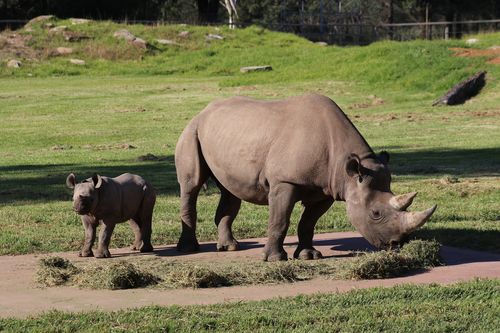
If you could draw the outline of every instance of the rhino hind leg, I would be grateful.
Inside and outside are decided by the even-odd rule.
[[[137,250],[141,252],[153,252],[153,247],[151,243],[152,223],[153,211],[156,200],[156,196],[153,189],[148,183],[144,188],[144,195],[140,210],[137,217],[139,230],[139,235],[135,232],[135,240],[134,244]]]
[[[295,185],[287,183],[280,183],[273,186],[271,186],[269,196],[269,213],[268,236],[267,242],[264,248],[263,259],[265,261],[274,261],[287,260],[288,256],[283,247],[283,245],[290,222],[290,217],[294,206],[297,201],[297,189]]]
[[[190,124],[183,132],[177,144],[175,155],[175,161],[178,181],[180,185],[180,213],[182,229],[180,238],[177,244],[177,250],[183,252],[194,252],[199,250],[199,244],[196,237],[196,232],[197,214],[196,205],[199,192],[211,173],[204,159],[197,137],[195,126]]]
[[[315,226],[318,220],[333,204],[333,199],[328,199],[318,202],[310,203],[304,202],[304,207],[305,207],[298,225],[298,233],[299,243],[294,253],[294,258],[297,259],[309,260],[322,258],[322,253],[313,248],[313,238]]]
[[[232,224],[238,213],[241,205],[241,200],[232,194],[221,185],[219,185],[221,196],[217,209],[215,219],[215,223],[218,229],[218,234],[217,251],[234,251],[239,249],[239,244],[232,234]]]

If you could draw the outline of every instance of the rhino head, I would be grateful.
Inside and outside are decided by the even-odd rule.
[[[81,183],[77,183],[75,175],[72,173],[68,175],[66,181],[66,185],[70,188],[74,190],[73,197],[73,210],[79,214],[84,215],[94,211],[97,205],[98,201],[98,190],[102,184],[102,177],[94,173],[93,177],[82,181]]]
[[[407,212],[406,210],[411,204],[417,194],[416,192],[395,196],[390,189],[391,176],[388,167],[389,155],[386,151],[377,156],[375,154],[363,159],[353,154],[349,156],[346,165],[347,178],[345,188],[345,197],[348,217],[350,221],[361,234],[367,240],[374,246],[378,248],[388,248],[398,246],[412,232],[423,225],[435,211],[436,205],[424,211],[418,212]]]

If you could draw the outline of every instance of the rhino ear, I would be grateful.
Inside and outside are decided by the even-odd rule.
[[[386,165],[389,163],[390,157],[389,153],[386,151],[381,151],[379,154],[378,159],[379,157],[380,162]]]
[[[76,178],[74,174],[72,173],[70,173],[67,178],[66,180],[66,184],[68,188],[74,189],[74,188],[76,184]]]
[[[346,171],[348,175],[352,177],[357,176],[362,176],[361,172],[362,168],[361,162],[359,158],[356,154],[351,154],[348,158],[348,159],[346,163]]]
[[[100,188],[102,184],[102,180],[101,176],[96,173],[92,176],[92,180],[95,188]]]

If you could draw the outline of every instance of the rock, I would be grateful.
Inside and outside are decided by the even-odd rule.
[[[147,49],[148,45],[148,43],[144,40],[140,38],[135,38],[132,42],[133,45],[140,48]]]
[[[477,95],[486,83],[485,79],[486,71],[481,71],[473,76],[461,82],[448,91],[445,95],[438,99],[432,104],[433,106],[441,104],[446,105],[452,105],[463,104],[467,100]]]
[[[328,43],[320,41],[321,42],[317,42],[314,44],[321,46],[328,46]]]
[[[90,20],[89,19],[77,18],[69,18],[70,22],[74,25],[80,24],[84,24],[90,22]]]
[[[66,41],[73,42],[78,42],[85,39],[90,39],[91,37],[76,32],[66,31],[64,33],[63,31],[63,36]]]
[[[222,40],[225,38],[220,35],[216,34],[208,34],[206,37],[207,40]]]
[[[487,49],[492,50],[500,50],[500,46],[496,45],[490,47]]]
[[[177,35],[180,37],[185,38],[189,37],[191,33],[188,31],[182,31]]]
[[[173,45],[177,46],[180,45],[180,44],[172,40],[164,39],[156,39],[156,42],[163,45]]]
[[[270,71],[272,70],[272,66],[268,65],[265,65],[261,66],[252,66],[244,67],[240,68],[240,72],[245,73],[249,72],[262,71]]]
[[[133,41],[136,37],[126,29],[122,29],[117,31],[112,35],[116,38],[120,39],[124,39],[128,41]]]
[[[125,144],[121,144],[119,147],[119,148],[124,149],[136,149],[136,147],[130,144],[123,143]]]
[[[7,62],[7,67],[12,68],[18,68],[22,66],[22,63],[19,61],[15,59],[13,59]]]
[[[86,64],[87,63],[83,60],[79,59],[72,59],[68,60],[71,61],[69,62],[75,65],[79,65],[82,66]]]
[[[65,55],[73,53],[73,49],[68,47],[57,47],[55,51],[55,54],[58,55]]]
[[[49,31],[49,33],[53,34],[58,33],[60,33],[67,30],[69,28],[66,26],[58,26],[51,28]]]
[[[42,26],[44,28],[51,28],[55,27],[55,24],[51,22],[46,22],[48,23],[43,23]]]
[[[34,18],[29,21],[28,22],[26,25],[32,25],[32,24],[41,22],[49,20],[54,19],[54,16],[52,15],[42,15]]]
[[[466,44],[469,45],[476,44],[479,40],[475,38],[471,38],[466,40]]]

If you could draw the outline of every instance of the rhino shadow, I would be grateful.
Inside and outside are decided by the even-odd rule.
[[[116,165],[102,165],[98,162],[94,165],[78,164],[55,164],[33,165],[26,164],[22,165],[0,166],[0,204],[10,203],[21,204],[25,202],[39,201],[41,202],[67,200],[71,200],[72,195],[71,190],[67,189],[65,185],[66,176],[70,173],[75,173],[79,182],[95,173],[110,177],[114,177],[127,172],[140,175],[152,184],[159,195],[174,195],[179,193],[174,162],[174,157],[171,155],[152,160],[141,161],[135,160],[125,160]],[[15,172],[23,176],[8,177],[8,172]]]

